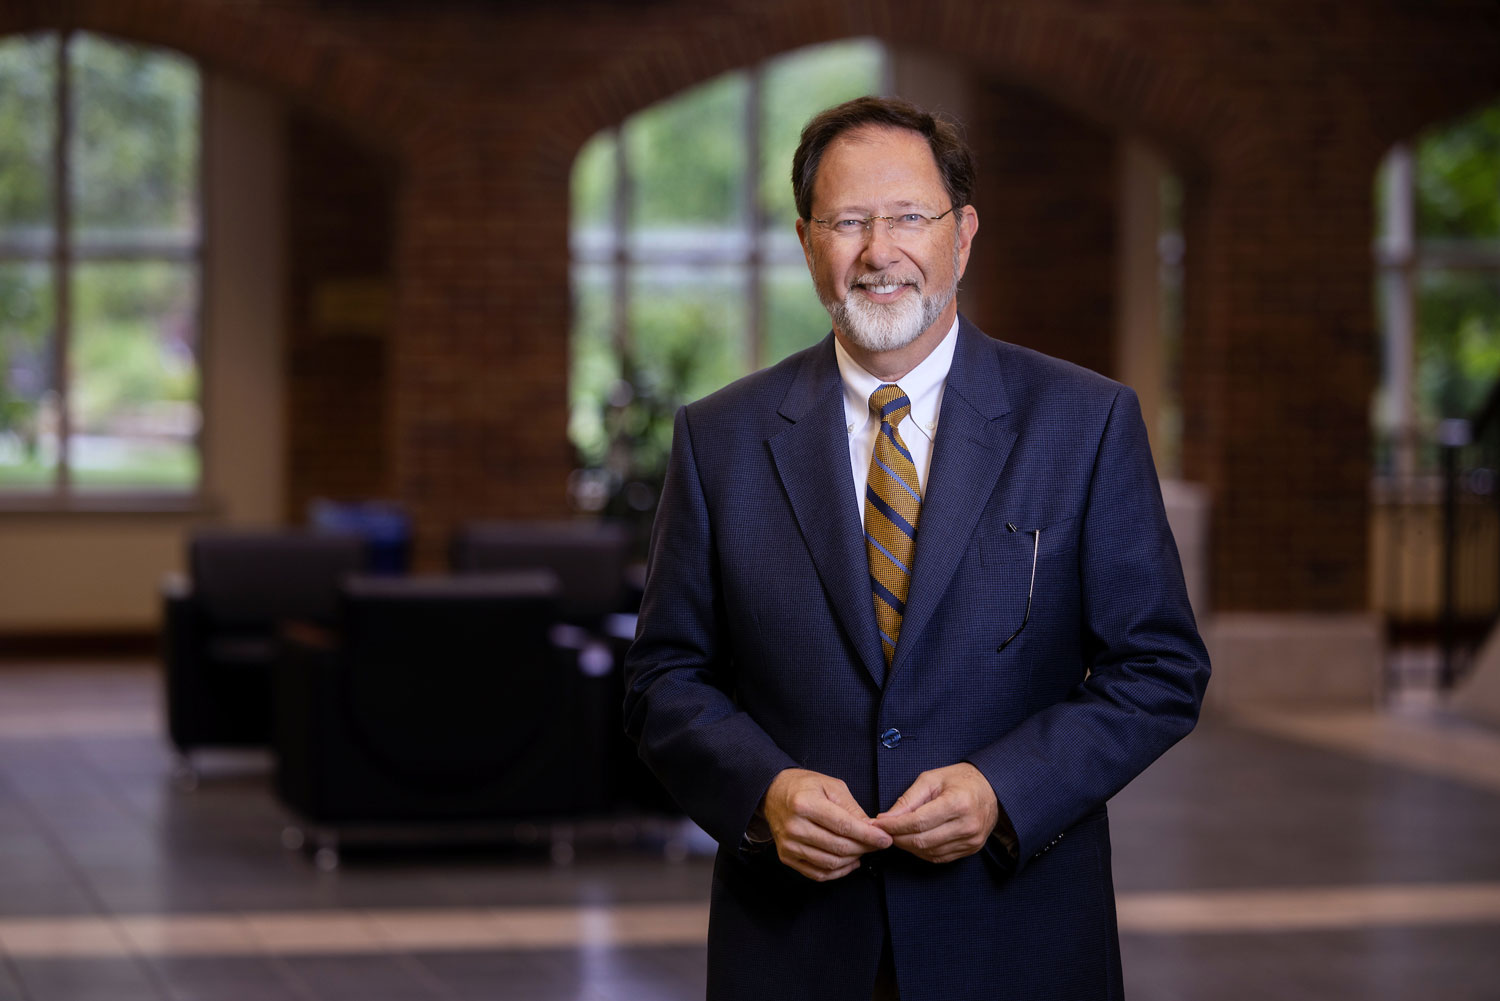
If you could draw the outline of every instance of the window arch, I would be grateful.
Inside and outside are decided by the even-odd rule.
[[[571,248],[573,310],[570,435],[585,471],[575,482],[574,497],[582,508],[599,511],[614,503],[635,511],[649,510],[669,446],[674,407],[816,341],[828,331],[828,319],[813,292],[793,226],[796,215],[789,181],[790,161],[803,125],[816,111],[845,99],[888,90],[888,55],[877,41],[860,39],[797,50],[748,69],[727,73],[637,114],[586,142],[575,162],[572,180]]]
[[[82,497],[196,493],[200,479],[199,331],[201,240],[199,167],[201,86],[196,65],[181,56],[68,30],[0,40],[0,496],[32,495],[64,502]]]

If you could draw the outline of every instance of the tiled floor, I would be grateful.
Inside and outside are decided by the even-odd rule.
[[[702,997],[708,860],[698,853],[679,863],[602,838],[580,844],[574,864],[556,867],[535,851],[354,853],[335,872],[322,872],[280,844],[286,817],[269,792],[263,755],[205,755],[203,782],[192,792],[179,787],[160,731],[156,674],[148,666],[0,668],[0,1001],[180,1001],[505,999],[559,1001],[674,1001]],[[1127,985],[1133,1001],[1370,999],[1376,1001],[1500,999],[1500,734],[1422,716],[1338,714],[1210,720],[1110,804]]]

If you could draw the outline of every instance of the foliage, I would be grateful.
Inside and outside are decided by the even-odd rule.
[[[191,64],[177,57],[81,35],[69,45],[70,67],[75,80],[71,168],[75,225],[80,229],[126,230],[142,227],[186,229],[190,235],[196,223],[198,78]]]
[[[850,40],[799,50],[769,62],[765,70],[761,130],[761,161],[757,170],[761,211],[772,224],[790,225],[796,216],[790,178],[790,165],[803,127],[814,114],[831,105],[882,90],[884,51],[878,43],[865,40]]]
[[[47,270],[42,264],[0,264],[0,367],[0,434],[9,433],[18,444],[23,455],[32,459],[36,457],[40,433],[37,420],[40,401],[51,386],[49,333],[54,323],[54,302]]]
[[[79,265],[74,275],[74,305],[79,321],[72,352],[72,411],[80,429],[106,433],[112,420],[123,415],[137,415],[160,403],[191,403],[197,398],[197,376],[190,345],[191,337],[194,273],[189,267],[158,262]]]
[[[51,216],[52,159],[57,36],[20,37],[0,41],[0,236],[15,232],[16,227],[46,225]]]
[[[764,353],[767,361],[776,361],[819,340],[828,333],[832,322],[816,295],[811,278],[804,266],[795,264],[768,269],[764,286],[764,298],[766,323]]]
[[[679,97],[644,110],[628,120],[622,131],[625,155],[634,182],[629,216],[633,226],[692,223],[731,224],[741,216],[745,181],[744,144],[745,78],[742,73],[729,73],[690,90]]]
[[[1419,415],[1427,423],[1443,418],[1472,416],[1500,374],[1500,273],[1493,269],[1462,271],[1435,270],[1429,266],[1418,272],[1416,391]],[[1419,236],[1428,241],[1439,241],[1445,246],[1480,245],[1500,238],[1500,101],[1423,137],[1415,150],[1415,188]]]
[[[1423,136],[1416,149],[1416,203],[1419,236],[1431,238],[1500,238],[1500,102],[1496,102],[1465,118]]]
[[[571,179],[572,223],[573,228],[585,226],[604,226],[610,223],[615,196],[615,163],[617,140],[613,131],[606,130],[598,133],[587,142],[575,158]]]
[[[1416,388],[1426,418],[1470,417],[1477,411],[1500,372],[1500,275],[1468,272],[1427,271],[1421,275]]]

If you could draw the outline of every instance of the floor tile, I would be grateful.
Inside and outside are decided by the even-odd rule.
[[[219,957],[187,957],[153,958],[149,962],[160,982],[164,984],[172,1001],[317,1001],[305,988],[283,974],[275,961],[262,957]]]
[[[30,1001],[170,1001],[163,987],[144,963],[130,958],[102,959],[44,959],[18,958],[13,960],[15,973],[24,997]]]
[[[1500,996],[1500,959],[1496,955],[1497,934],[1494,928],[1452,928],[1392,929],[1355,933],[1302,933],[1294,935],[1216,936],[1122,936],[1122,946],[1127,996],[1158,1001],[1266,1001],[1269,997],[1281,1001],[1493,1001]]]
[[[569,1001],[583,996],[586,964],[575,950],[542,950],[481,953],[464,953],[424,952],[413,956],[453,997],[469,1001],[491,1001],[498,998],[534,999],[538,1001]]]
[[[425,966],[409,958],[377,955],[351,956],[293,956],[284,958],[283,966],[288,975],[322,1001],[429,1001],[448,998],[450,992]]]
[[[0,1001],[27,1001],[16,975],[13,961],[0,950]]]

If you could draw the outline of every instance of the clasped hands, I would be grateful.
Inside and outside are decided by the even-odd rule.
[[[978,852],[994,829],[1000,812],[992,787],[977,768],[966,761],[922,773],[891,807],[872,818],[865,814],[842,780],[806,769],[788,768],[774,777],[761,807],[782,862],[808,878],[821,882],[839,878],[857,869],[862,855],[893,846],[934,863],[950,862]]]

